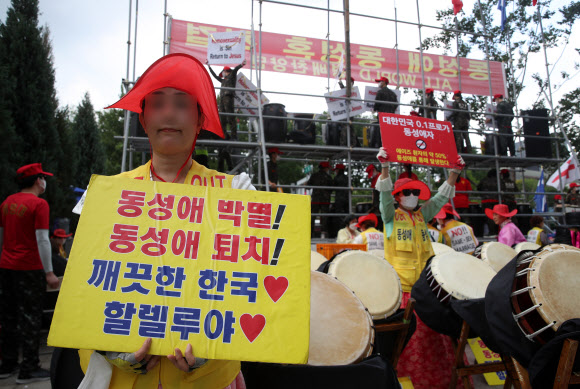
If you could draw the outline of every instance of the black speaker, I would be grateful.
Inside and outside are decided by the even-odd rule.
[[[286,142],[286,120],[284,119],[263,118],[265,140],[268,142]],[[272,103],[264,105],[262,112],[264,116],[275,116],[283,118],[288,117],[283,104]]]
[[[331,145],[335,146],[340,145],[340,138],[341,128],[342,124],[337,123],[333,122],[329,122],[328,124],[327,122],[326,139],[326,145]]]
[[[524,135],[529,135],[545,137],[545,139],[539,138],[525,138],[525,143],[526,157],[539,158],[552,158],[552,152],[551,141],[549,137],[549,132],[548,109],[535,109],[522,111]]]
[[[144,129],[139,120],[139,114],[135,112],[131,112],[130,114],[129,121],[129,136],[132,137],[147,137],[147,135],[144,130]]]

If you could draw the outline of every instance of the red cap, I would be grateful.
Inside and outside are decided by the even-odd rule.
[[[215,93],[211,79],[202,63],[190,55],[179,53],[173,53],[160,58],[147,69],[129,92],[116,103],[106,108],[117,108],[142,113],[141,105],[143,100],[149,93],[162,88],[169,87],[177,89],[195,97],[205,117],[203,128],[223,138],[224,136],[219,119]]]
[[[484,210],[488,218],[493,219],[493,215],[494,213],[507,218],[510,218],[519,212],[515,208],[513,211],[509,212],[509,207],[505,204],[496,204],[493,208],[493,210],[488,208]]]
[[[373,222],[375,228],[378,224],[378,219],[376,215],[376,214],[371,213],[363,216],[361,216],[358,218],[358,222],[356,226],[358,228],[360,228],[361,227],[363,222],[368,220]]]
[[[345,168],[346,168],[344,164],[338,163],[340,164],[336,164],[334,168],[334,170],[345,170]]]
[[[319,163],[319,167],[324,168],[330,168],[330,163],[327,161],[323,161]]]
[[[219,74],[219,77],[222,77],[224,71],[229,71],[233,70],[228,66],[225,66]]]
[[[496,94],[494,95],[493,96],[493,101],[494,101],[499,98],[503,99],[504,95],[503,97],[503,94]]]
[[[430,190],[426,184],[418,180],[414,180],[410,178],[403,178],[399,179],[395,182],[394,189],[391,195],[395,195],[405,189],[420,189],[421,191],[418,199],[425,200],[429,200],[431,196]]]
[[[72,233],[68,234],[65,233],[67,232],[63,229],[55,229],[52,235],[54,236],[52,237],[63,238],[67,238],[73,235]]]
[[[373,173],[376,169],[376,167],[372,164],[369,164],[365,170],[369,178],[371,177]]]
[[[389,79],[388,78],[383,76],[383,77],[378,78],[380,79],[375,79],[375,82],[379,82],[383,81],[387,83],[387,84],[389,83]]]
[[[432,94],[434,93],[434,89],[432,88],[427,88],[426,90],[426,94]]]
[[[49,176],[53,176],[53,174],[48,172],[43,171],[41,163],[35,163],[27,165],[26,165],[19,168],[16,173],[17,173],[17,178],[25,178],[27,177],[36,175],[41,174]]]
[[[461,90],[455,90],[454,92],[454,96],[457,95],[461,95],[462,94]]]
[[[580,187],[580,185],[576,183],[574,183],[574,182],[570,184],[569,187],[572,188],[576,187]]]
[[[415,111],[411,111],[410,114],[410,116],[419,117],[421,116]]]
[[[284,153],[280,151],[278,147],[271,147],[273,148],[268,148],[267,150],[267,154],[276,153],[280,155],[284,154]]]
[[[446,218],[446,214],[451,214],[457,217],[458,218],[460,218],[460,215],[456,212],[451,204],[447,203],[441,208],[441,210],[433,217],[436,219],[444,219]]]
[[[562,198],[562,196],[560,195],[555,195],[554,198],[554,200],[561,200]]]
[[[500,172],[500,174],[504,174],[509,173],[509,169],[501,169]]]

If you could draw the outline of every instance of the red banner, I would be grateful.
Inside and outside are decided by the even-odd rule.
[[[351,44],[351,72],[356,81],[373,82],[383,76],[389,77],[391,85],[396,85],[398,78],[400,86],[419,89],[423,88],[422,70],[425,76],[425,87],[447,92],[459,89],[459,78],[461,78],[461,89],[465,94],[492,95],[497,93],[506,94],[503,66],[502,62],[490,62],[491,86],[490,90],[487,61],[463,58],[459,59],[461,69],[458,68],[457,58],[423,53],[423,66],[418,52],[399,50],[399,75],[397,75],[396,50],[392,49],[355,44]],[[324,77],[328,76],[327,55],[330,60],[331,69],[330,77],[336,76],[341,56],[345,50],[344,42],[334,41],[273,33],[262,32],[262,47],[261,70],[268,71]],[[208,36],[216,32],[221,32],[241,30],[246,32],[246,60],[250,64],[251,31],[242,29],[172,19],[171,28],[170,53],[188,53],[204,63],[207,57]],[[255,32],[256,47],[260,47],[259,34]]]
[[[386,149],[390,161],[402,163],[425,165],[450,168],[457,159],[458,155],[451,123],[447,122],[418,117],[393,114],[379,113],[379,119],[382,143]]]

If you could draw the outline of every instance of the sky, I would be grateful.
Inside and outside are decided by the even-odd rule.
[[[127,75],[127,51],[129,8],[129,0],[80,1],[76,0],[40,0],[40,23],[50,28],[55,62],[57,96],[61,105],[77,106],[87,91],[97,111],[113,103],[120,97],[122,80]],[[263,31],[325,39],[328,31],[332,40],[344,40],[344,26],[342,15],[331,13],[328,26],[327,12],[268,3],[262,3],[262,27]],[[259,3],[248,0],[222,0],[214,2],[195,0],[167,0],[167,12],[176,19],[243,28],[259,27]],[[136,0],[133,0],[129,76],[133,81],[133,67],[137,76],[163,54],[164,0],[142,0],[138,2],[137,40],[134,36]],[[336,81],[323,78],[262,72],[262,89],[294,93],[321,94],[337,89]],[[390,48],[395,47],[394,24],[389,22],[353,16],[350,21],[351,42]],[[350,2],[351,12],[394,18],[395,5],[400,20],[417,22],[416,2],[396,0],[361,0]],[[276,94],[268,95],[270,101],[285,104],[288,112],[321,112],[327,109],[322,98],[291,97]],[[451,6],[451,0],[419,0],[421,23],[431,25],[439,25],[435,19],[435,10]],[[415,50],[420,45],[417,27],[399,24],[399,48],[405,50]],[[573,49],[578,37],[576,26],[570,44],[565,50],[553,73],[565,70],[574,75],[572,66],[578,55]],[[526,81],[531,92],[535,89],[530,75],[536,72],[545,75],[543,54],[537,54],[528,70]],[[293,3],[300,3],[326,8],[329,2],[331,9],[342,9],[342,0],[287,0]],[[535,99],[535,92],[524,94],[520,100],[520,109],[529,108]],[[576,85],[578,80],[572,80],[555,94],[555,100]],[[0,20],[4,21],[9,0],[0,0]],[[464,9],[469,12],[477,0],[464,0]],[[563,51],[559,48],[549,52],[550,59],[559,57]],[[422,38],[435,34],[433,29],[424,28]],[[553,7],[560,7],[569,1],[554,0]],[[255,79],[247,67],[242,70],[247,77]],[[483,53],[476,52],[470,58],[483,59]],[[370,84],[358,83],[361,89]],[[136,43],[136,60],[132,59]],[[407,107],[401,113],[409,113]],[[402,100],[408,101],[409,95]]]

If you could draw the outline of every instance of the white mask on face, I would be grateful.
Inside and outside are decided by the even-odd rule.
[[[47,182],[46,184],[46,179],[41,179],[40,182],[41,186],[43,190],[42,194],[43,193],[46,191]]]
[[[409,196],[401,196],[400,199],[400,205],[404,208],[408,210],[412,210],[417,206],[419,198],[417,196],[411,195]]]
[[[356,231],[356,227],[357,223],[351,223],[350,225],[349,223],[349,228],[354,231]]]

